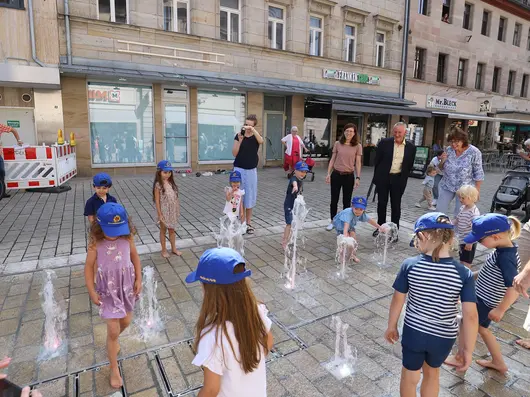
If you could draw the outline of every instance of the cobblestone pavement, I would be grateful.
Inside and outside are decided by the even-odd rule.
[[[305,269],[298,277],[297,288],[293,291],[286,290],[281,279],[284,258],[280,244],[281,234],[266,230],[262,235],[246,239],[245,256],[253,273],[251,278],[255,294],[269,307],[276,347],[267,362],[268,397],[352,396],[381,397],[399,396],[399,384],[401,348],[399,344],[392,346],[384,341],[392,283],[398,268],[403,259],[415,253],[406,243],[412,224],[404,221],[400,234],[401,242],[388,253],[390,267],[377,266],[382,256],[374,251],[370,226],[365,224],[358,228],[360,248],[358,253],[361,263],[348,267],[346,280],[335,277],[335,234],[318,228],[306,230],[304,246],[300,250],[305,262]],[[42,344],[44,318],[39,299],[44,271],[38,270],[0,276],[0,356],[8,355],[14,358],[8,372],[10,379],[21,384],[34,383],[48,396],[58,397],[67,396],[195,396],[202,381],[201,370],[191,365],[193,354],[190,344],[202,297],[201,285],[186,285],[183,280],[189,271],[195,267],[199,256],[210,244],[183,248],[183,256],[164,259],[158,253],[142,254],[142,266],[154,266],[158,283],[157,295],[162,309],[165,328],[155,339],[144,342],[138,338],[138,328],[134,325],[121,336],[120,366],[124,377],[124,389],[116,394],[109,387],[105,351],[106,327],[91,304],[86,290],[82,265],[57,267],[55,285],[60,296],[64,298],[68,315],[66,327],[68,350],[58,357],[48,361],[37,360]],[[441,372],[442,396],[477,397],[530,397],[530,353],[517,346],[513,341],[528,334],[521,328],[529,305],[521,300],[508,311],[501,323],[492,325],[492,329],[499,340],[510,371],[507,378],[474,364],[464,376],[445,366]],[[338,315],[349,325],[348,340],[358,355],[355,374],[342,380],[336,379],[321,366],[333,356],[335,337],[331,324],[331,315]],[[488,354],[485,346],[479,339],[474,359],[483,358]],[[482,263],[486,251],[479,249],[475,263]]]
[[[3,265],[13,264],[17,271],[46,267],[51,258],[59,257],[64,261],[66,256],[75,255],[81,259],[86,251],[87,222],[83,214],[85,201],[93,194],[90,179],[75,179],[71,182],[72,190],[62,194],[54,194],[19,192],[0,202],[0,273]],[[218,175],[197,177],[189,176],[176,178],[181,194],[181,221],[177,231],[181,247],[208,243],[210,238],[219,228],[219,217],[224,206],[223,187],[227,185],[228,175]],[[138,229],[137,244],[144,246],[142,253],[160,251],[159,230],[156,224],[156,216],[151,193],[152,177],[131,178],[115,178],[111,193],[117,197],[118,201],[126,206]],[[282,169],[265,169],[259,171],[259,193],[258,204],[254,212],[253,225],[258,229],[284,227],[283,204],[286,187],[286,180]],[[305,182],[304,193],[310,209],[308,221],[319,221],[329,219],[329,186],[324,183],[324,169],[317,169],[315,182]],[[421,194],[421,179],[410,178],[403,200],[403,219],[412,222],[426,210],[413,207]],[[502,174],[488,172],[483,188],[481,201],[479,205],[481,212],[489,211],[492,197],[501,180]],[[366,195],[373,172],[373,168],[364,168],[358,194]],[[368,211],[375,212],[375,203],[370,203]],[[23,268],[15,264],[22,261],[26,262]],[[515,213],[522,216],[522,211]]]

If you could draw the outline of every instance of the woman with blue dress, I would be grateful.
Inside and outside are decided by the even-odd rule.
[[[437,211],[444,213],[449,213],[449,206],[452,200],[455,198],[454,215],[457,215],[461,205],[460,201],[455,197],[458,189],[464,185],[474,185],[480,194],[481,185],[484,179],[484,173],[482,165],[482,154],[479,149],[469,143],[468,134],[458,127],[454,127],[451,131],[448,140],[451,144],[442,155],[439,167],[443,172],[443,176],[438,187],[439,191],[437,205]]]

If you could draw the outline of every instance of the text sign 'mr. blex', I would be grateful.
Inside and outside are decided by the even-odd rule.
[[[332,79],[351,82],[355,83],[375,85],[379,85],[380,81],[380,77],[376,76],[370,76],[366,74],[362,74],[353,72],[348,72],[341,70],[327,69],[323,69],[323,78],[328,79]]]
[[[432,96],[428,96],[427,99],[426,106],[427,108],[431,108],[449,110],[457,110],[457,99],[451,98]]]

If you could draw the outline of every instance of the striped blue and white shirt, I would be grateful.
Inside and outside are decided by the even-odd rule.
[[[404,323],[415,330],[441,338],[452,339],[456,338],[458,331],[457,316],[458,312],[457,305],[459,298],[463,302],[476,302],[475,285],[472,272],[463,265],[452,258],[441,258],[439,262],[433,262],[432,257],[424,254],[410,258],[404,261],[392,288],[401,293],[408,294]]]
[[[518,273],[521,267],[521,263],[516,244],[512,247],[498,248],[489,254],[484,264],[479,273],[476,284],[476,295],[490,308],[496,308],[504,298],[507,289],[513,286],[513,279]]]

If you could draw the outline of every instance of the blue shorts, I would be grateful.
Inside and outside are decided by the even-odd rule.
[[[285,221],[287,225],[291,225],[293,217],[292,212],[292,208],[289,208],[288,205],[284,204],[284,209]]]
[[[242,179],[240,188],[245,191],[243,198],[243,203],[245,208],[251,208],[255,207],[257,199],[257,168],[251,169],[243,169],[238,167],[234,167],[234,171],[240,171]]]
[[[491,321],[488,317],[489,313],[492,309],[487,306],[481,298],[477,297],[477,307],[479,319],[479,325],[484,328],[488,328],[491,323]]]
[[[402,342],[402,361],[403,365],[407,370],[414,371],[420,370],[425,362],[432,368],[439,368],[450,354],[456,339],[449,339],[437,337],[414,329],[405,324],[403,329]]]
[[[337,229],[336,228],[337,236],[344,234],[343,233],[343,228],[339,229],[341,230]],[[348,233],[355,232],[355,228],[351,227],[350,228],[348,231]],[[350,235],[346,236],[346,237],[350,237],[348,236]]]

